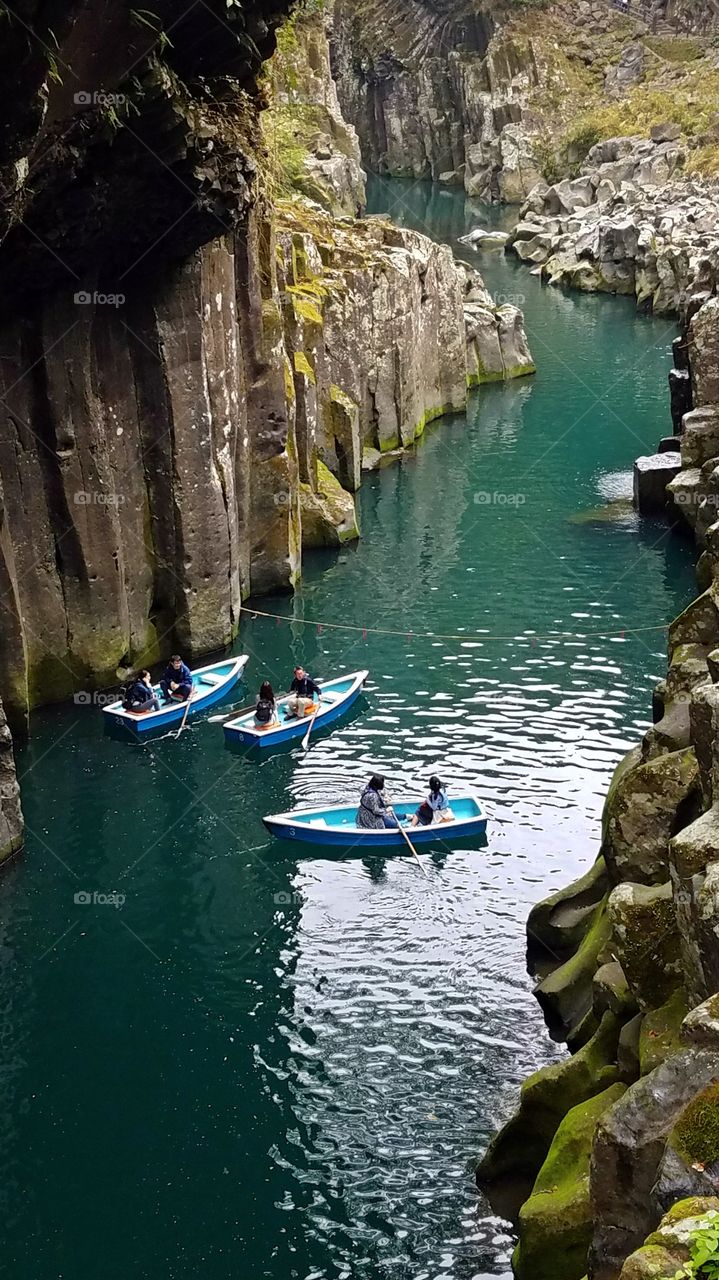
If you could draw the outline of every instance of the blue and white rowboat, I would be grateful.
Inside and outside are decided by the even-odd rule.
[[[304,736],[312,719],[311,715],[299,717],[287,717],[290,694],[277,700],[277,723],[265,728],[256,724],[253,710],[226,722],[223,727],[226,741],[264,748],[276,746]],[[314,719],[313,734],[322,729],[346,713],[358,697],[369,673],[364,669],[321,683],[322,696],[318,711]]]
[[[190,705],[187,713],[188,719],[221,701],[238,682],[249,659],[249,655],[244,654],[235,658],[227,659],[192,671],[193,688],[190,697]],[[182,722],[187,706],[186,700],[165,703],[156,711],[141,713],[125,710],[120,700],[102,708],[103,712],[113,725],[119,725],[136,734],[142,734]],[[163,695],[159,685],[154,687],[154,691],[163,704]]]
[[[298,810],[263,817],[264,825],[272,835],[282,839],[307,842],[316,845],[329,845],[355,849],[360,852],[366,849],[408,846],[398,829],[367,829],[358,827],[356,823],[357,805]],[[444,822],[436,819],[429,825],[410,828],[404,823],[413,845],[446,844],[465,838],[485,836],[488,817],[479,798],[470,792],[449,799],[453,820]],[[398,819],[409,819],[422,801],[415,799],[392,803]]]

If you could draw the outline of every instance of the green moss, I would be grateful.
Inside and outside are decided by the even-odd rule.
[[[305,353],[301,351],[296,351],[293,358],[295,372],[303,375],[308,378],[313,385],[316,385],[316,377],[313,369]]]
[[[656,1010],[650,1010],[643,1019],[640,1033],[639,1048],[641,1074],[646,1075],[673,1053],[678,1052],[683,1047],[680,1035],[681,1025],[688,1012],[688,1003],[683,989],[678,988],[667,1001]]]
[[[303,297],[295,294],[292,298],[292,303],[294,314],[296,319],[301,319],[309,323],[317,325],[321,327],[323,324],[323,317],[315,302],[311,301],[307,296]]]
[[[531,1196],[519,1214],[519,1243],[513,1262],[516,1280],[578,1280],[586,1273],[587,1253],[592,1234],[592,1215],[589,1191],[589,1177],[592,1142],[600,1119],[625,1092],[626,1086],[618,1082],[601,1093],[571,1109],[561,1122],[537,1179]]]
[[[535,992],[551,1030],[563,1037],[577,1026],[590,1010],[592,1003],[592,983],[602,952],[609,941],[611,934],[605,900],[597,911],[587,932],[575,954],[552,972],[540,983]]]
[[[690,1163],[712,1164],[716,1159],[719,1148],[719,1082],[710,1086],[695,1098],[684,1111],[676,1124],[671,1137],[671,1142],[675,1149]]]
[[[527,1079],[521,1088],[519,1111],[493,1139],[478,1169],[478,1182],[492,1191],[502,1188],[513,1216],[530,1191],[561,1121],[571,1109],[620,1082],[616,1058],[620,1027],[619,1019],[607,1011],[592,1039],[570,1058],[543,1068]]]
[[[644,45],[666,61],[677,63],[687,63],[695,61],[702,56],[703,48],[699,40],[674,36],[651,36],[645,38]]]

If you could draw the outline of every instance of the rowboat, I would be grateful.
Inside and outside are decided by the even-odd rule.
[[[226,741],[264,748],[276,746],[304,736],[307,731],[313,713],[299,717],[288,716],[290,694],[276,700],[277,718],[275,722],[266,727],[256,725],[254,709],[226,722],[223,727]],[[313,734],[331,723],[347,712],[358,697],[369,673],[364,669],[321,683],[322,694],[318,709],[314,719]]]
[[[281,839],[301,841],[317,845],[328,845],[359,849],[372,848],[407,847],[402,833],[397,829],[367,829],[358,827],[356,823],[357,804],[349,806],[303,809],[264,817],[263,822],[269,833]],[[450,822],[436,819],[428,826],[408,827],[408,820],[416,810],[420,802],[417,798],[393,802],[393,809],[407,831],[414,845],[446,844],[470,837],[485,836],[488,817],[479,798],[471,792],[451,797],[450,804],[453,818]]]
[[[104,707],[103,712],[113,726],[119,725],[135,734],[144,734],[152,730],[157,730],[183,720],[186,709],[188,719],[219,702],[239,682],[250,655],[244,654],[235,658],[227,659],[192,671],[192,687],[189,710],[186,700],[167,702],[156,711],[140,712],[124,710],[121,699]],[[164,696],[158,684],[153,690],[162,703]]]

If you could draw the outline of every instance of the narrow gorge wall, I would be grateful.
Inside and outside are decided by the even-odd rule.
[[[301,573],[303,551],[358,536],[353,496],[365,468],[413,443],[433,417],[464,407],[470,386],[533,371],[519,311],[494,307],[477,274],[454,262],[450,250],[378,220],[352,221],[365,198],[357,139],[339,112],[322,15],[300,13],[282,28],[279,51],[268,66],[282,10],[253,6],[184,15],[165,36],[165,11],[144,18],[111,0],[102,26],[88,6],[68,4],[45,46],[16,30],[0,56],[5,122],[0,167],[10,190],[0,244],[0,400],[4,418],[0,436],[0,693],[12,724],[22,730],[28,708],[115,683],[130,669],[158,661],[177,647],[190,658],[224,647],[237,634],[242,600],[252,592],[291,589]],[[4,852],[17,846],[16,790],[1,807],[13,829]],[[7,91],[12,63],[23,67],[19,94]],[[49,38],[40,10],[29,16]]]

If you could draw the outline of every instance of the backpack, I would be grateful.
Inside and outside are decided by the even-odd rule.
[[[267,724],[271,723],[273,712],[273,705],[269,700],[261,698],[257,703],[255,713],[255,718],[258,723]]]
[[[123,693],[122,706],[124,710],[134,710],[143,705],[143,701],[142,697],[138,695],[137,689],[138,681],[134,681],[123,689]]]

